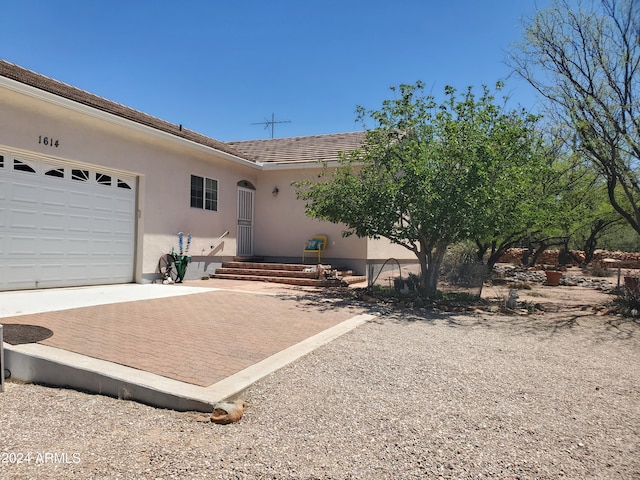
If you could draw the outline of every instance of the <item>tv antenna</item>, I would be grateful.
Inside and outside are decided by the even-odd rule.
[[[273,140],[274,136],[274,126],[277,122],[278,124],[283,123],[291,123],[291,121],[287,120],[281,120],[275,121],[275,116],[272,112],[272,115],[271,120],[265,118],[265,121],[261,122],[256,122],[252,123],[252,125],[256,125],[258,124],[265,125],[265,130],[270,127],[271,127],[271,137]]]

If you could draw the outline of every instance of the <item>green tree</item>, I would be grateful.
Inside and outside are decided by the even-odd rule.
[[[344,235],[356,234],[361,237],[385,238],[412,251],[420,263],[423,292],[428,296],[435,295],[442,260],[448,245],[458,241],[475,237],[479,231],[486,231],[485,223],[494,203],[513,182],[512,163],[527,164],[520,158],[530,156],[531,134],[536,118],[523,112],[505,112],[494,102],[494,97],[485,86],[481,97],[476,97],[470,87],[459,99],[454,88],[446,87],[444,101],[438,105],[433,97],[424,95],[422,82],[415,85],[402,85],[392,89],[398,97],[384,101],[380,110],[367,110],[358,106],[358,118],[367,131],[366,140],[360,148],[343,156],[337,169],[325,169],[318,181],[298,183],[298,196],[306,201],[306,212],[308,216],[346,225]],[[373,120],[374,128],[368,129],[366,123]]]
[[[512,57],[512,63],[516,71],[532,85],[547,99],[556,119],[565,124],[575,133],[572,142],[606,182],[606,190],[611,206],[640,234],[640,3],[636,0],[606,0],[578,2],[556,0],[549,9],[538,12],[534,18],[525,22],[525,42]]]
[[[557,189],[555,185],[556,178],[554,149],[544,139],[543,133],[534,128],[535,117],[530,117],[521,127],[521,136],[515,144],[499,145],[498,157],[503,161],[493,163],[494,171],[488,175],[487,189],[493,193],[485,211],[482,224],[476,231],[475,241],[478,261],[486,262],[489,272],[508,249],[525,243],[533,238],[538,238],[545,233],[555,217]]]
[[[574,261],[586,264],[591,262],[600,238],[624,220],[612,206],[608,199],[606,182],[581,160],[581,155],[574,154],[559,163],[565,170],[560,178],[558,199],[559,211],[557,223],[563,240],[561,245],[564,251],[569,254],[571,244],[577,245],[585,254],[584,261],[572,255]]]

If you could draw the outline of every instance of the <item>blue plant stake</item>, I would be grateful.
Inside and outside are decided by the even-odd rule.
[[[187,242],[186,251],[184,250],[183,237],[183,232],[178,232],[179,242],[179,254],[172,249],[172,255],[174,259],[174,263],[176,270],[177,274],[177,278],[176,283],[181,283],[186,273],[186,269],[191,260],[191,256],[187,255],[190,247],[191,239],[191,234],[188,235]]]

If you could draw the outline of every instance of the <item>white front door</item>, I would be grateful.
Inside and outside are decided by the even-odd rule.
[[[237,256],[253,256],[253,226],[254,204],[254,190],[238,186],[238,200],[237,245]]]

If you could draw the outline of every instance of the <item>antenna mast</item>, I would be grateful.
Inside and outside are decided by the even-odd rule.
[[[252,125],[256,125],[258,124],[265,125],[265,130],[270,127],[271,127],[271,137],[273,140],[274,136],[274,126],[277,122],[278,124],[283,123],[291,123],[291,121],[287,120],[281,121],[283,120],[277,121],[275,119],[275,115],[276,114],[272,113],[271,121],[266,118],[265,117],[265,121],[252,123]]]

